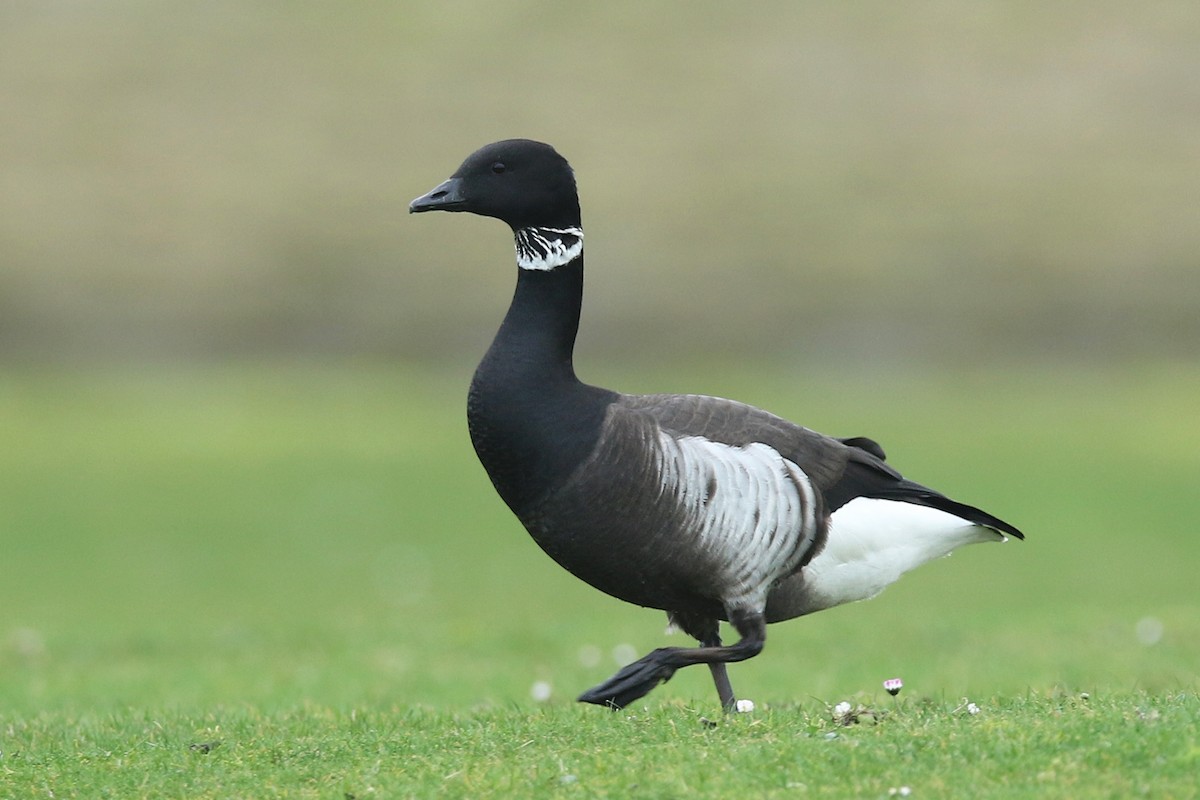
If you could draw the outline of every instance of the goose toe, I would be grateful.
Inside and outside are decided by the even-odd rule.
[[[646,695],[660,684],[670,680],[678,666],[669,662],[670,648],[660,648],[621,669],[610,679],[584,692],[578,697],[578,701],[601,705],[618,710]]]

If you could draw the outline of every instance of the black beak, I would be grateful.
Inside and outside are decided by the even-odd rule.
[[[461,191],[461,180],[457,178],[450,178],[426,194],[413,200],[409,206],[410,213],[415,213],[438,210],[449,211],[457,211],[465,209],[466,200]]]

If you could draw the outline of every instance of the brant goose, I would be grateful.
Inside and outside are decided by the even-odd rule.
[[[514,230],[518,275],[512,303],[471,384],[467,407],[471,440],[498,493],[547,555],[600,591],[634,604],[665,610],[671,623],[699,641],[699,648],[658,648],[579,697],[580,701],[620,708],[645,695],[683,666],[707,664],[725,710],[736,708],[725,664],[755,657],[763,648],[768,624],[874,596],[906,572],[966,544],[1025,537],[1014,525],[904,478],[886,462],[882,447],[868,438],[834,439],[739,402],[699,395],[629,395],[585,384],[576,377],[572,357],[581,307],[584,262],[580,207],[572,168],[550,145],[516,138],[487,145],[467,158],[449,179],[411,203],[409,212],[464,211],[500,219]],[[721,619],[731,623],[740,639],[723,646],[718,629]]]

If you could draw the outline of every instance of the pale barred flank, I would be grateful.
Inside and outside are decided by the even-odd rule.
[[[544,227],[525,227],[517,230],[515,234],[515,244],[517,263],[521,269],[541,271],[549,271],[573,261],[583,252],[583,230],[577,226],[563,229]]]
[[[804,555],[803,543],[812,540],[817,534],[816,497],[809,479],[800,468],[771,447],[757,442],[737,447],[694,436],[677,438],[659,431],[661,451],[660,473],[665,495],[675,497],[686,516],[685,530],[694,534],[697,548],[715,555],[714,562],[722,565],[720,576],[714,576],[713,585],[723,587],[722,599],[727,608],[761,609],[771,585],[794,570]]]

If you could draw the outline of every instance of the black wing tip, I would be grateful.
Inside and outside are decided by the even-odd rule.
[[[977,507],[953,500],[935,490],[904,478],[873,452],[871,445],[878,449],[878,444],[864,437],[839,440],[855,449],[841,480],[825,496],[831,512],[857,497],[886,499],[931,507],[951,514],[971,523],[1020,540],[1025,540],[1025,534],[1017,527]]]
[[[896,484],[881,491],[867,492],[867,496],[872,496],[927,506],[949,513],[976,525],[990,529],[1000,534],[1010,536],[1019,540],[1025,540],[1025,534],[1017,527],[977,507],[951,499],[936,491],[907,480],[901,480]]]
[[[1019,540],[1025,540],[1025,534],[1015,526],[979,508],[952,500],[936,493],[932,493],[920,499],[923,503],[935,508],[946,511],[973,523]]]
[[[987,515],[990,521],[980,521],[977,523],[994,531],[1013,538],[1024,541],[1026,537],[1024,533],[1014,526],[1000,519]]]
[[[1001,532],[1012,536],[1013,538],[1024,541],[1026,538],[1024,533],[1014,526],[1001,520],[997,520],[999,527],[993,528]]]

